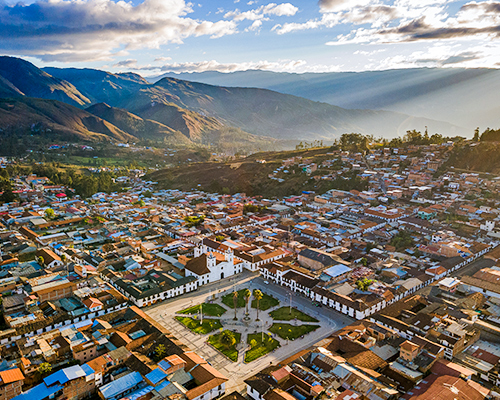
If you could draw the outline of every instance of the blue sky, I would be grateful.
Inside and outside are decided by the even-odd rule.
[[[489,1],[417,0],[292,0],[284,2],[233,0],[187,2],[183,0],[135,0],[131,1],[95,0],[0,0],[0,53],[25,58],[40,66],[85,67],[105,69],[115,72],[133,71],[146,75],[155,75],[169,71],[184,72],[215,70],[223,72],[252,69],[293,72],[355,71],[418,67],[498,67],[500,63],[500,2]]]

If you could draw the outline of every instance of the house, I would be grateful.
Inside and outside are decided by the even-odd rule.
[[[43,259],[43,263],[46,268],[50,269],[63,265],[61,258],[50,249],[47,248],[43,248],[36,251],[36,257],[42,258]]]
[[[22,386],[25,378],[23,374],[19,368],[14,368],[8,370],[0,371],[0,399],[5,400],[9,400],[21,394],[22,390]]]
[[[100,387],[98,391],[99,397],[104,400],[119,400],[136,391],[148,386],[141,374],[138,372],[132,372],[115,380],[107,384]],[[151,386],[151,390],[153,389]],[[146,392],[144,395],[148,393]]]
[[[62,369],[44,378],[42,383],[15,397],[12,399],[19,400],[44,400],[62,398],[70,400],[80,400],[90,397],[95,391],[94,371],[86,365],[81,366],[77,365]]]
[[[82,302],[89,310],[91,312],[95,312],[103,309],[103,303],[99,300],[93,297],[89,297],[82,301]]]
[[[331,267],[337,264],[341,261],[344,262],[339,257],[321,250],[308,248],[301,251],[298,256],[298,260],[301,265],[313,271],[320,271],[326,268]]]

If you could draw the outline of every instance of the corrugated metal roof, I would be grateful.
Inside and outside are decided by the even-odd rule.
[[[87,375],[80,365],[75,365],[61,370],[54,373],[44,379],[46,385],[50,386],[56,383],[63,384],[67,382]]]
[[[138,372],[133,372],[120,378],[103,386],[99,389],[102,396],[106,399],[112,398],[126,391],[143,382],[143,376]]]
[[[163,379],[167,377],[167,373],[166,375],[160,368],[157,368],[145,376],[153,385],[155,385]]]
[[[63,390],[63,387],[60,385],[56,385],[48,387],[43,383],[38,385],[27,391],[13,398],[13,400],[42,400],[48,398],[58,392]]]

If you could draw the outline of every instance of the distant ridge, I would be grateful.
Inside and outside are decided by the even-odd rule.
[[[420,68],[378,71],[321,73],[279,73],[268,71],[254,70],[223,73],[212,71],[197,73],[168,73],[148,80],[155,82],[162,78],[167,77],[230,87],[259,87],[327,103],[350,109],[367,109],[378,110],[382,109],[444,121],[468,128],[470,137],[476,126],[486,127],[500,126],[500,70],[484,68],[471,69],[459,68]]]
[[[407,130],[414,129],[423,131],[427,126],[430,134],[438,132],[446,136],[464,135],[469,132],[457,125],[402,113],[359,109],[351,110],[267,89],[217,86],[170,78],[165,78],[153,84],[136,74],[130,73],[115,74],[94,69],[56,68],[40,69],[25,60],[9,57],[0,57],[0,95],[4,98],[36,97],[42,99],[55,99],[88,110],[108,123],[101,129],[76,129],[80,136],[87,132],[93,138],[100,138],[99,134],[111,137],[123,136],[135,141],[143,139],[172,142],[182,145],[200,144],[222,148],[236,148],[238,143],[253,149],[278,148],[302,140],[323,140],[328,143],[344,133],[355,132],[391,138],[405,134]],[[70,121],[81,119],[79,114],[69,119],[70,110],[64,109],[64,116],[56,116],[57,107],[46,106],[47,118],[57,121],[58,128],[62,129],[66,120],[68,131],[75,131],[75,127]],[[39,102],[35,115],[43,108]],[[5,121],[0,120],[0,128],[5,125]]]

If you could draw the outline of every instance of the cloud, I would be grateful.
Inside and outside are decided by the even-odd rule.
[[[358,0],[354,1],[350,0],[345,1],[335,0],[335,2],[330,2],[329,7],[339,6],[336,8],[331,8],[331,10],[340,10],[337,12],[329,12],[322,8],[323,13],[320,18],[309,20],[303,23],[294,23],[296,22],[275,25],[272,30],[276,31],[280,35],[296,31],[307,30],[322,28],[332,28],[340,24],[353,24],[357,25],[366,24],[371,24],[376,27],[381,26],[391,21],[400,17],[400,11],[394,6],[379,4],[369,6],[370,0]],[[346,6],[346,10],[341,9]]]
[[[171,57],[158,57],[154,59],[154,62],[163,62],[170,61],[171,59]]]
[[[235,21],[221,20],[217,22],[198,20],[187,17],[192,11],[191,6],[183,0],[146,0],[136,5],[124,1],[100,0],[39,0],[27,5],[22,3],[10,4],[0,1],[0,53],[33,56],[45,61],[78,61],[109,60],[120,51],[127,51],[142,48],[155,48],[168,43],[181,43],[185,38],[205,35],[215,38],[236,33],[237,27]]]
[[[128,69],[139,71],[152,71],[163,72],[186,73],[213,71],[227,73],[250,70],[266,70],[280,72],[294,72],[298,73],[305,72],[327,72],[340,71],[341,65],[308,65],[306,61],[302,60],[290,60],[268,61],[267,60],[252,62],[230,63],[220,63],[214,60],[209,61],[174,63],[170,63],[159,66],[139,66],[131,63]]]
[[[262,24],[262,20],[255,20],[249,27],[244,30],[247,31],[257,31],[261,28]]]
[[[114,68],[118,68],[123,67],[132,68],[136,66],[137,64],[137,60],[135,59],[130,59],[126,60],[123,60],[118,62],[113,65]]]
[[[367,6],[372,0],[319,0],[318,3],[322,12],[338,11],[350,9],[361,6]]]
[[[250,21],[261,20],[265,20],[269,16],[292,16],[296,14],[298,10],[297,7],[289,3],[275,4],[277,3],[269,3],[269,4],[261,6],[256,9],[243,12],[237,9],[233,11],[227,12],[224,17],[235,21],[252,20]]]

